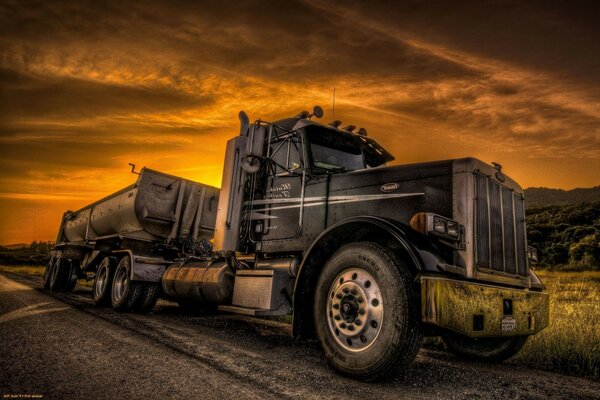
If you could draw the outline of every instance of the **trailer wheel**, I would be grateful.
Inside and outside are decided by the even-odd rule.
[[[329,364],[338,371],[348,376],[367,381],[375,381],[391,375],[408,366],[414,359],[419,349],[422,336],[418,315],[418,292],[408,267],[393,253],[374,243],[350,243],[342,247],[328,260],[319,277],[315,293],[314,312],[316,332]]]
[[[142,300],[143,290],[143,283],[139,282],[131,281],[131,260],[129,255],[125,255],[120,261],[115,272],[111,293],[111,297],[112,307],[118,311],[132,311],[138,308]]]
[[[449,351],[460,358],[484,362],[495,363],[501,362],[513,356],[519,352],[526,343],[528,336],[499,337],[495,338],[470,338],[466,336],[452,333],[442,337]]]
[[[111,304],[111,291],[115,270],[116,259],[113,257],[105,257],[99,264],[94,281],[92,293],[92,298],[96,306],[107,306]]]
[[[52,257],[47,264],[43,275],[43,287],[48,290],[50,287],[51,277],[53,272],[52,270],[54,266],[55,262],[55,261],[54,257]]]
[[[156,283],[146,283],[144,285],[141,303],[140,304],[136,311],[142,312],[146,313],[151,311],[154,307],[159,297],[161,292],[161,288],[160,284]]]
[[[66,261],[59,256],[55,261],[51,271],[49,286],[50,291],[64,291],[69,277],[69,266]]]
[[[79,271],[79,267],[78,263],[70,259],[67,276],[67,279],[64,286],[64,291],[67,292],[72,292],[75,287],[77,283],[78,275]]]

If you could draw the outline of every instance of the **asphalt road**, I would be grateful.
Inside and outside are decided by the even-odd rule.
[[[225,399],[268,398],[413,399],[546,399],[550,398],[581,399],[600,399],[600,382],[508,365],[492,365],[463,362],[441,352],[422,350],[410,370],[388,382],[375,384],[362,383],[339,376],[327,366],[316,343],[297,344],[287,335],[288,325],[272,321],[265,323],[239,316],[196,316],[182,314],[174,303],[161,300],[152,314],[144,315],[118,313],[109,308],[97,308],[91,304],[89,288],[77,288],[72,294],[52,294],[42,291],[40,278],[0,274],[0,396],[14,398],[18,395],[42,395],[46,398],[126,399],[171,398]]]

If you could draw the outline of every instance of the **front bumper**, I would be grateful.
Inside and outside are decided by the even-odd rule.
[[[549,322],[549,297],[546,291],[541,292],[524,289],[515,289],[439,277],[421,276],[421,299],[422,321],[473,337],[494,337],[528,335],[534,334],[545,328]]]

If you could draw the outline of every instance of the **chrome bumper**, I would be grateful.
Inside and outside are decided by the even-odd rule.
[[[421,294],[422,322],[443,327],[473,337],[492,337],[526,335],[534,334],[545,328],[549,322],[549,299],[547,291],[539,292],[523,289],[514,289],[437,277],[421,276],[420,280],[421,284]]]

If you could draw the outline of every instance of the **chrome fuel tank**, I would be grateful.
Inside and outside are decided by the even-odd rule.
[[[176,265],[169,267],[162,277],[162,284],[165,294],[173,298],[186,299],[200,303],[217,304],[224,304],[229,302],[233,293],[234,279],[234,275],[226,261],[212,263],[208,261],[204,262],[196,262],[183,265]]]

